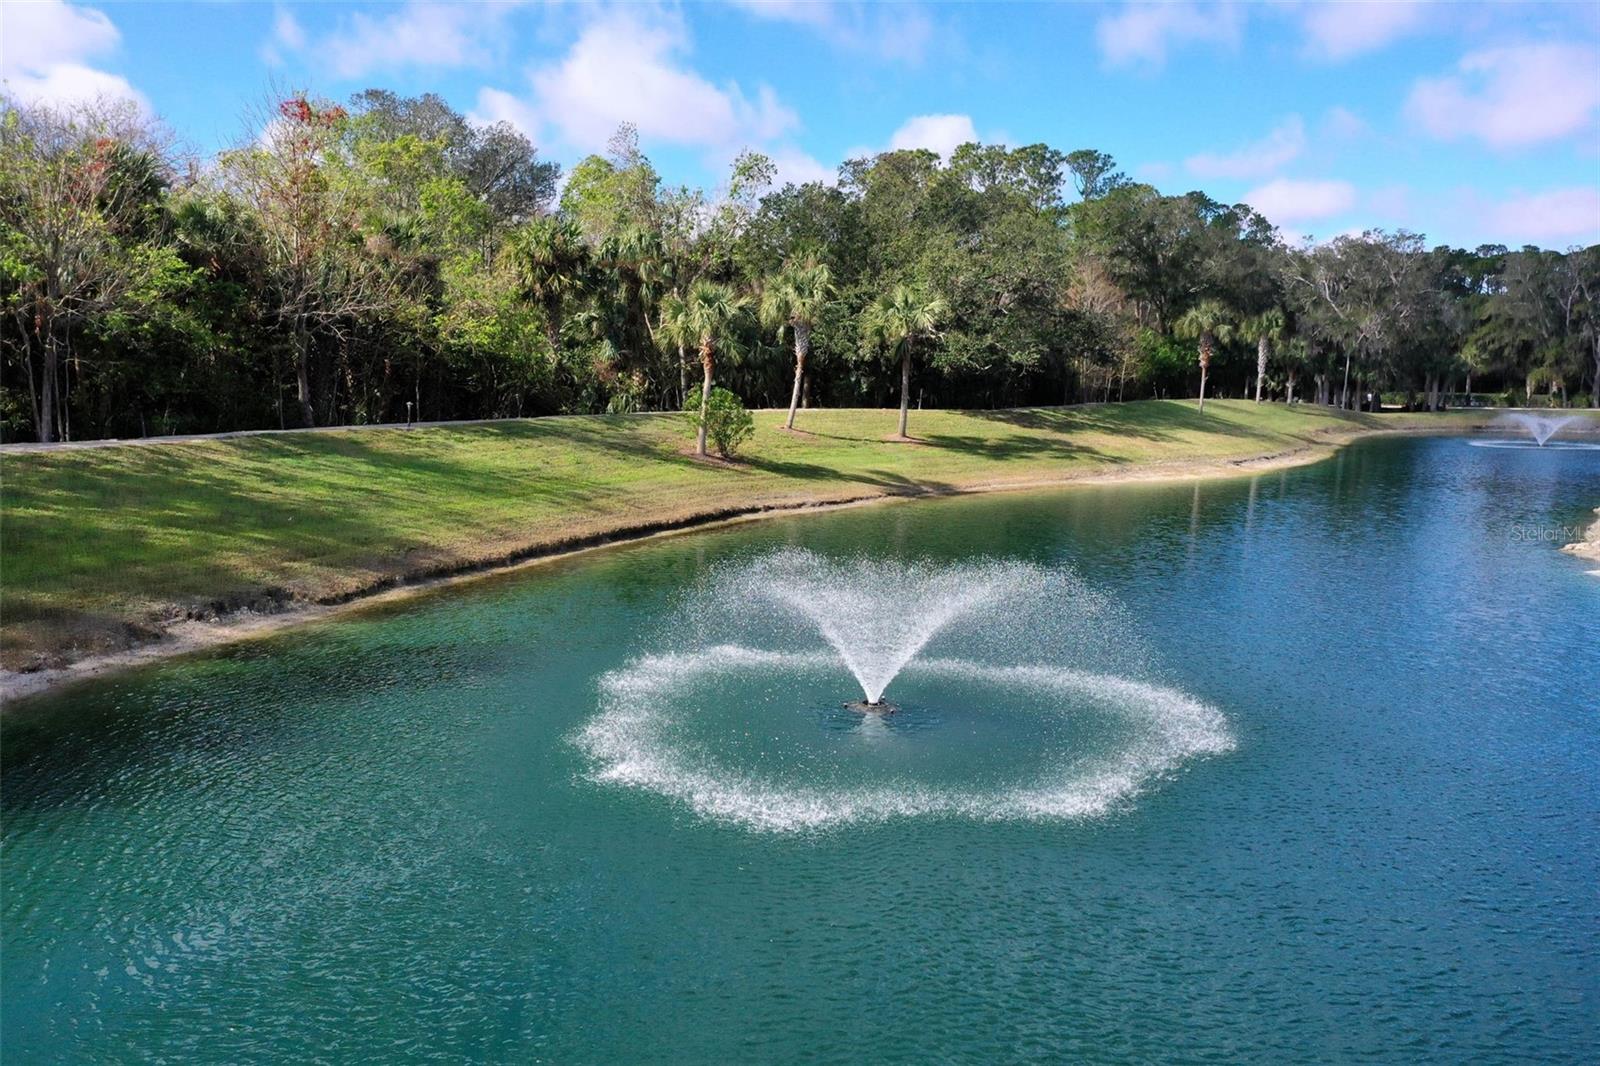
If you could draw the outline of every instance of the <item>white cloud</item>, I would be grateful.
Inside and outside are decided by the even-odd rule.
[[[1569,241],[1592,240],[1600,233],[1600,189],[1593,186],[1574,186],[1521,196],[1487,205],[1486,222],[1491,234],[1509,244],[1538,243],[1561,244]]]
[[[7,5],[2,16],[5,32],[0,53],[7,65],[28,63],[43,66],[113,51],[121,44],[121,35],[107,15],[96,9],[68,4],[59,0],[45,2]]]
[[[1102,16],[1096,24],[1096,38],[1103,61],[1109,67],[1137,66],[1160,67],[1174,49],[1187,45],[1238,48],[1248,18],[1268,5],[1229,2],[1200,3],[1195,0],[1127,0],[1117,12]],[[1339,61],[1374,51],[1428,27],[1436,9],[1422,0],[1384,0],[1360,2],[1349,0],[1323,0],[1293,6],[1275,4],[1278,11],[1300,21],[1306,55],[1329,61]]]
[[[1415,216],[1414,200],[1412,190],[1404,184],[1392,184],[1372,190],[1365,198],[1367,211],[1393,225],[1404,227],[1407,222]]]
[[[511,93],[490,86],[479,89],[475,107],[466,115],[469,121],[482,126],[486,126],[505,121],[533,142],[538,140],[540,125],[537,111],[522,99]]]
[[[1190,173],[1202,178],[1253,178],[1271,175],[1301,155],[1306,145],[1305,125],[1299,115],[1291,115],[1262,138],[1228,153],[1201,153],[1185,159],[1185,166]]]
[[[24,100],[57,103],[83,102],[101,98],[129,99],[148,111],[148,101],[123,77],[89,66],[89,60],[117,51],[122,37],[108,16],[97,9],[68,4],[58,0],[44,2],[9,4],[0,9],[0,77],[7,91]]]
[[[1547,43],[1508,46],[1469,53],[1457,64],[1457,74],[1417,80],[1405,106],[1406,116],[1428,133],[1440,139],[1476,138],[1495,148],[1506,149],[1570,136],[1589,126],[1600,103],[1600,50],[1581,44]]]
[[[274,37],[290,48],[298,49],[304,47],[306,39],[304,30],[292,12],[285,7],[279,7],[275,10],[274,25]]]
[[[1353,3],[1349,2],[1327,2],[1308,4],[1301,9],[1308,54],[1323,59],[1337,61],[1380,49],[1422,28],[1428,17],[1428,4],[1387,1],[1382,2]]]
[[[1111,67],[1140,65],[1157,68],[1164,63],[1171,48],[1181,44],[1198,43],[1234,47],[1238,44],[1243,20],[1238,8],[1231,4],[1200,5],[1187,2],[1128,2],[1118,13],[1102,16],[1096,24],[1096,39],[1104,62]]]
[[[1326,218],[1350,210],[1356,203],[1356,191],[1350,182],[1335,180],[1304,180],[1280,178],[1268,182],[1246,193],[1242,200],[1278,226],[1288,227],[1304,222]]]
[[[450,4],[433,0],[411,0],[378,16],[358,11],[343,19],[335,32],[312,48],[332,76],[343,79],[361,78],[375,71],[411,67],[449,68],[479,66],[492,60],[503,40],[502,22],[515,3]]]
[[[832,26],[837,14],[835,5],[825,0],[729,0],[731,5],[759,18],[775,21],[796,23],[820,28]]]
[[[1175,168],[1170,163],[1163,161],[1153,161],[1139,164],[1133,168],[1134,175],[1138,180],[1149,183],[1154,183],[1167,180],[1173,176]]]
[[[148,104],[144,97],[123,77],[83,65],[72,63],[56,63],[36,73],[7,71],[5,79],[7,89],[24,101],[60,104],[87,102],[103,99],[129,100],[148,111]]]
[[[805,152],[793,147],[783,147],[769,153],[777,171],[774,187],[778,188],[791,183],[799,185],[814,182],[830,185],[837,183],[837,171]]]
[[[645,21],[628,11],[616,11],[588,25],[561,61],[531,72],[535,112],[575,147],[591,151],[602,146],[621,123],[634,122],[643,138],[683,145],[721,147],[773,140],[799,124],[797,116],[765,85],[759,86],[752,101],[734,82],[718,87],[680,62],[689,42],[679,20]]]
[[[1368,125],[1360,116],[1341,106],[1335,106],[1328,109],[1323,118],[1322,127],[1325,136],[1340,140],[1350,140],[1365,134],[1368,130]]]
[[[912,117],[900,126],[890,138],[889,150],[926,149],[936,152],[947,161],[953,151],[962,144],[979,141],[972,119],[966,114],[931,114]]]
[[[267,64],[275,66],[281,64],[284,60],[285,52],[299,52],[305,48],[307,40],[304,29],[291,10],[280,5],[275,8],[272,34],[260,50],[261,57]]]
[[[924,59],[935,35],[934,23],[920,8],[908,3],[880,4],[844,4],[823,0],[728,0],[732,5],[759,19],[802,25],[816,32],[833,45],[874,55],[884,59],[916,64]]]

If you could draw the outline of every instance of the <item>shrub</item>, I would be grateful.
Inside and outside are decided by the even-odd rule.
[[[753,419],[738,396],[725,388],[717,387],[712,390],[707,403],[706,418],[707,437],[720,455],[731,458],[741,444],[752,436],[754,431]],[[701,396],[697,390],[686,396],[684,409],[693,432],[698,433],[700,422]]]

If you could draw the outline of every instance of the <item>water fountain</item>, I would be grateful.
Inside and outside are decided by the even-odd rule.
[[[904,667],[939,633],[956,620],[1002,598],[1015,596],[1040,573],[1030,567],[997,565],[952,567],[918,566],[857,560],[846,564],[830,563],[805,553],[780,553],[748,576],[747,588],[808,620],[840,657],[862,688],[863,698],[846,705],[866,710],[884,710],[883,692]]]
[[[1507,420],[1524,428],[1540,447],[1544,447],[1549,440],[1564,427],[1579,420],[1574,416],[1559,417],[1543,416],[1519,412],[1507,415]]]
[[[1469,442],[1478,447],[1522,449],[1573,450],[1586,451],[1600,449],[1600,444],[1592,441],[1570,441],[1553,439],[1567,427],[1584,423],[1589,420],[1577,415],[1542,415],[1529,412],[1509,412],[1494,420],[1495,425],[1519,427],[1526,434],[1524,438],[1513,440],[1486,440]],[[1600,423],[1595,423],[1595,428],[1600,428]]]
[[[956,815],[980,819],[1085,817],[1107,813],[1192,757],[1229,750],[1232,742],[1220,711],[1148,678],[1148,656],[1119,606],[1067,570],[1014,562],[942,563],[829,558],[790,549],[715,569],[684,603],[672,631],[684,648],[640,657],[601,678],[601,709],[575,739],[595,759],[594,779],[644,789],[684,802],[700,814],[760,830],[784,830],[911,815]],[[853,681],[862,695],[840,709],[838,684]]]

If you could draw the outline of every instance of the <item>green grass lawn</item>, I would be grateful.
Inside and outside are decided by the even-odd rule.
[[[691,458],[683,419],[670,415],[573,417],[411,430],[339,431],[4,456],[0,516],[0,662],[12,669],[38,666],[155,635],[162,620],[269,599],[326,601],[351,596],[398,577],[476,565],[572,538],[751,507],[1075,477],[1125,464],[1238,458],[1337,441],[1365,427],[1463,426],[1484,416],[1353,416],[1317,408],[1214,400],[1201,415],[1191,403],[1155,401],[1098,407],[999,412],[914,411],[911,430],[920,443],[889,443],[895,413],[866,410],[802,411],[799,435],[781,431],[782,413],[758,412],[756,434],[735,465],[709,464]]]

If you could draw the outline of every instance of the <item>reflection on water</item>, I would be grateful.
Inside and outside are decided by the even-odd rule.
[[[1600,453],[1429,440],[1368,442],[1318,466],[1245,480],[925,502],[762,523],[659,541],[399,604],[341,623],[86,687],[7,716],[0,754],[3,857],[0,1059],[5,1062],[478,1061],[1371,1061],[1590,1062],[1600,1044],[1600,716],[1593,681],[1600,638],[1600,581],[1531,530],[1586,525],[1600,496]],[[573,741],[603,706],[602,680],[660,651],[704,575],[788,545],[832,558],[1003,559],[1049,570],[1064,564],[1115,604],[1151,680],[1226,714],[1230,752],[1185,763],[1098,819],[867,818],[800,832],[758,832],[655,793],[596,781],[594,755]],[[841,709],[843,669],[818,670],[802,712],[783,718],[794,684],[747,678],[763,732],[726,707],[717,733],[683,721],[668,752],[733,761],[751,788],[785,789],[828,771],[859,792],[884,775],[992,800],[1005,774],[1042,774],[1077,751],[1127,751],[1124,720],[981,713],[982,699],[949,700],[959,676],[903,674],[905,715],[876,720]],[[933,659],[973,659],[952,633]]]

